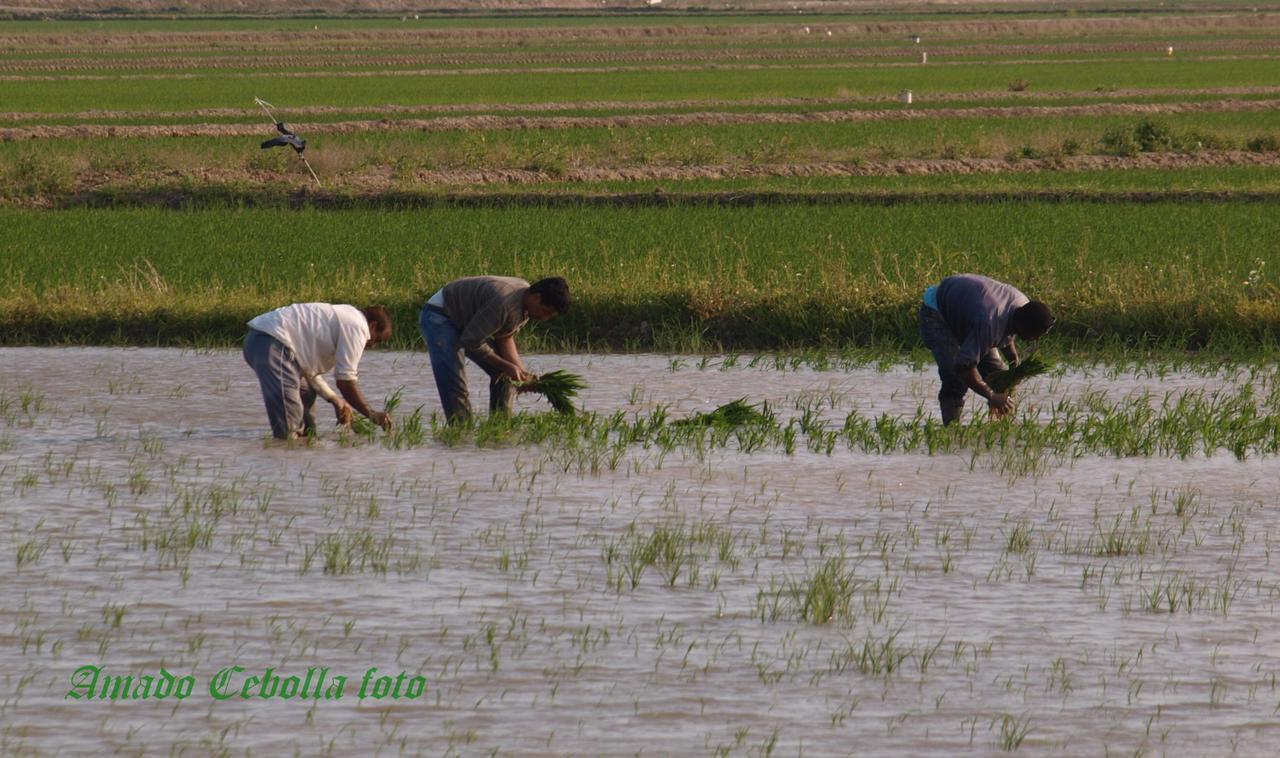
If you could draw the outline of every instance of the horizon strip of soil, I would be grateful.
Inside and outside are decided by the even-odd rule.
[[[358,42],[383,39],[422,43],[455,40],[512,40],[532,37],[542,40],[611,40],[635,38],[706,37],[720,39],[727,37],[807,37],[803,29],[816,23],[800,15],[783,24],[607,26],[608,18],[601,17],[601,26],[500,28],[336,30],[312,31],[180,31],[105,33],[44,31],[38,33],[0,35],[0,47],[27,49],[40,45],[60,47],[71,41],[100,48],[114,46],[135,49],[150,42],[174,44],[170,40],[181,40],[196,44],[221,44],[231,41],[279,41],[282,45],[310,39]],[[907,21],[893,20],[851,23],[817,22],[824,33],[861,36],[904,36],[917,33],[925,37],[953,35],[980,35],[1089,34],[1136,32],[1168,32],[1179,30],[1224,33],[1231,30],[1250,32],[1280,24],[1280,14],[1233,11],[1218,11],[1165,16],[1092,18]]]
[[[863,69],[916,68],[926,65],[916,60],[897,62],[831,62],[807,64],[728,64],[709,63],[701,65],[634,65],[626,66],[438,69],[399,69],[376,71],[287,71],[272,74],[277,78],[365,78],[388,77],[479,76],[526,74],[577,74],[718,71],[852,70]],[[1036,59],[931,61],[929,67],[995,66],[1090,65],[1101,63],[1138,63],[1170,60],[1164,54],[1126,58],[1086,59]],[[0,81],[15,82],[105,81],[182,81],[206,78],[203,74],[189,73],[155,74],[92,75],[2,75]],[[1245,61],[1268,61],[1277,59],[1276,55],[1261,54],[1249,55],[1233,54],[1197,56],[1194,60],[1200,62]],[[243,79],[260,78],[267,75],[261,72],[233,72],[216,74],[221,78]]]
[[[342,134],[403,131],[532,130],[550,129],[824,123],[852,123],[938,119],[993,119],[1023,117],[1054,117],[1272,111],[1280,108],[1280,99],[1258,100],[1218,100],[1202,102],[1149,103],[1099,103],[1082,105],[986,106],[967,108],[836,110],[810,112],[744,112],[702,111],[698,112],[604,116],[500,116],[492,115],[446,116],[430,119],[363,120],[291,123],[296,132],[311,134]],[[262,136],[262,120],[255,123],[235,124],[216,123],[155,125],[74,124],[0,128],[0,141],[18,141],[30,139],[76,139],[118,137],[183,137]]]

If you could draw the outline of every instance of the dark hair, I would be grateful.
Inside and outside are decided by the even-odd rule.
[[[392,329],[392,325],[390,317],[386,309],[382,306],[370,306],[360,309],[362,313],[366,318],[369,324],[371,335],[380,335],[378,339],[386,339],[391,335]]]
[[[1047,333],[1054,324],[1056,320],[1048,307],[1043,302],[1032,300],[1020,307],[1014,312],[1012,320],[1015,328],[1021,332],[1041,335]]]
[[[561,315],[565,314],[569,309],[571,302],[568,284],[562,277],[549,277],[537,281],[530,286],[529,291],[539,295],[541,304],[552,309]]]

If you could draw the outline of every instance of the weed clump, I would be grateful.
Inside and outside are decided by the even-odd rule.
[[[1274,135],[1263,135],[1250,139],[1246,144],[1246,149],[1251,152],[1280,152],[1280,139]]]

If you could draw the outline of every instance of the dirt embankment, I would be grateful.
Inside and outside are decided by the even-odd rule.
[[[1223,100],[1189,103],[1112,103],[1059,106],[994,106],[967,108],[839,110],[793,113],[759,112],[708,112],[598,116],[503,116],[491,115],[445,116],[433,119],[411,119],[292,123],[293,130],[302,135],[413,131],[452,131],[738,125],[757,124],[854,123],[877,121],[904,121],[920,119],[1062,117],[1265,111],[1280,109],[1280,99],[1259,100]],[[51,125],[0,128],[0,141],[59,139],[262,136],[264,127],[261,122],[241,124],[114,125],[99,124]]]
[[[347,45],[356,50],[379,44],[423,46],[482,44],[533,44],[667,39],[719,41],[729,38],[760,40],[811,38],[813,34],[831,32],[833,37],[900,39],[919,34],[927,45],[944,39],[973,38],[1095,37],[1139,34],[1156,38],[1176,34],[1241,32],[1256,36],[1265,29],[1280,28],[1280,12],[1173,15],[1111,15],[1103,17],[1016,19],[988,16],[981,20],[923,20],[816,24],[800,16],[776,23],[746,24],[691,24],[667,25],[656,15],[652,25],[617,25],[602,17],[598,26],[531,27],[519,28],[470,27],[448,29],[415,27],[407,21],[405,29],[212,32],[61,33],[57,31],[0,35],[0,50],[15,52],[68,49],[136,51],[155,48],[217,49],[231,47],[246,49],[279,49],[314,43]]]
[[[1047,159],[911,159],[850,163],[832,163],[688,166],[643,166],[606,169],[596,168],[574,169],[553,173],[512,169],[488,170],[420,171],[414,174],[416,181],[429,185],[461,186],[484,184],[540,184],[553,182],[678,181],[750,178],[816,178],[994,174],[1015,172],[1064,171],[1099,171],[1243,166],[1262,167],[1280,167],[1280,153],[1258,153],[1238,151],[1203,151],[1195,154],[1149,153],[1133,157],[1087,155]]]
[[[482,76],[524,74],[579,74],[726,71],[801,70],[850,70],[884,68],[918,68],[921,64],[915,59],[908,61],[878,62],[861,61],[853,62],[826,61],[817,63],[785,63],[731,62],[692,64],[677,63],[617,66],[497,68],[486,67],[468,68],[395,69],[370,71],[293,71],[272,73],[272,79],[303,78],[365,78]],[[71,74],[58,76],[41,74],[1,75],[0,81],[54,82],[59,81],[181,81],[202,78],[202,73],[145,73],[141,74]],[[1098,64],[1097,58],[1053,59],[1030,59],[930,61],[929,68],[953,66],[999,66],[1017,68],[1047,65]],[[1274,60],[1273,54],[1262,53],[1250,55],[1238,54],[1202,55],[1197,58],[1201,61],[1233,61]],[[1161,53],[1123,58],[1110,58],[1106,61],[1114,64],[1168,60]],[[259,72],[234,72],[221,75],[221,78],[260,79],[266,74]]]
[[[583,197],[592,194],[563,189],[564,185],[610,182],[677,182],[698,180],[968,175],[1060,171],[1170,170],[1203,167],[1280,167],[1280,154],[1236,151],[1202,151],[1194,154],[1148,153],[1132,157],[1086,155],[1046,159],[909,159],[844,163],[798,163],[667,166],[649,165],[618,168],[576,168],[556,172],[516,169],[419,170],[410,177],[395,176],[389,167],[366,168],[336,176],[323,176],[323,189],[317,187],[303,169],[290,173],[262,170],[211,169],[133,173],[87,171],[77,178],[74,188],[65,192],[9,195],[5,203],[33,207],[56,207],[87,202],[161,204],[171,197],[178,206],[183,199],[224,199],[242,191],[268,200],[297,192],[309,197],[357,197],[394,206],[402,196],[434,195],[442,190],[475,192],[482,197],[507,192],[500,187],[526,188],[530,198],[557,196]],[[880,191],[791,193],[734,191],[729,196],[764,196],[780,194],[819,198],[884,194]],[[689,193],[622,193],[657,203],[675,202]],[[1162,197],[1188,194],[1184,192],[1145,191],[1128,194]],[[1074,190],[1047,190],[1042,194],[1072,196],[1091,194]],[[908,192],[904,197],[937,196],[935,192]],[[969,197],[982,192],[958,191],[957,196]],[[558,185],[550,194],[538,185]],[[1277,199],[1275,192],[1261,192],[1260,196]],[[1117,196],[1116,192],[1093,192],[1101,196]]]

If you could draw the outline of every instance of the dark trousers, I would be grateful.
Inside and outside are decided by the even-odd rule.
[[[932,353],[938,368],[938,373],[942,383],[938,398],[944,423],[950,423],[959,419],[962,413],[968,388],[960,378],[955,366],[955,358],[960,349],[960,342],[937,310],[922,304],[919,313],[919,331],[922,339]],[[977,368],[984,381],[993,373],[1007,367],[997,349],[993,348],[982,356]]]
[[[474,353],[464,350],[460,341],[461,331],[443,313],[424,307],[420,314],[419,325],[430,356],[433,374],[446,418],[450,422],[463,422],[471,418],[471,408],[463,360],[464,355],[478,364],[488,374],[490,382],[489,414],[510,413],[514,395],[514,388],[508,378],[501,372],[479,364]]]
[[[315,430],[314,406],[316,395],[300,372],[293,352],[269,334],[251,329],[246,337],[243,354],[246,361],[257,375],[273,436],[278,439],[288,439],[297,434]]]

